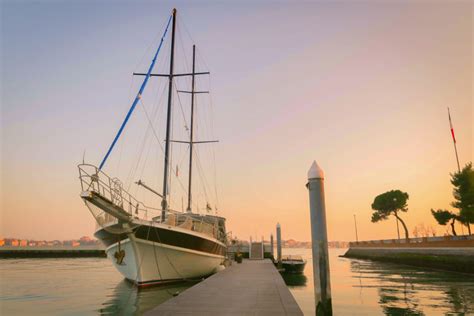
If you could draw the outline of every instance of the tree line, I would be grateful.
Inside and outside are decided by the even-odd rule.
[[[472,235],[470,225],[474,223],[474,171],[471,163],[468,163],[461,171],[451,174],[451,183],[453,186],[453,194],[454,200],[450,205],[456,210],[436,209],[438,210],[431,209],[431,212],[436,221],[443,226],[449,223],[453,235],[456,236],[455,225],[456,221],[467,227],[469,235]],[[397,223],[400,223],[404,230],[406,239],[409,239],[409,232],[406,224],[400,216],[403,213],[408,211],[408,206],[407,202],[409,198],[408,193],[397,190],[392,190],[376,196],[371,206],[374,211],[370,220],[374,223],[381,221],[386,220],[391,216],[395,217]]]

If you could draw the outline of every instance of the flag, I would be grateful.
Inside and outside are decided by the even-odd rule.
[[[450,126],[451,133],[452,135],[453,141],[456,145],[456,141],[453,127],[450,114],[449,107],[448,110],[448,114]]]
[[[453,127],[451,118],[449,108],[448,106],[448,114],[450,126],[451,133],[452,135],[453,141],[456,157],[457,164],[458,168],[458,172],[461,172],[458,155],[457,151],[456,140]]]

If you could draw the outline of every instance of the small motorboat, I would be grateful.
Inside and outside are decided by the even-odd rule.
[[[286,256],[283,256],[281,261],[282,267],[285,271],[287,273],[303,273],[306,264],[306,260],[304,260],[301,256],[297,255],[290,255]]]

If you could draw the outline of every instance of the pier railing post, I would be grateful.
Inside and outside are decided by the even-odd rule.
[[[316,315],[322,316],[332,315],[331,293],[327,235],[324,189],[324,173],[315,160],[308,172],[308,180],[307,187],[309,191],[310,212],[312,245],[313,268],[314,288],[315,295]]]

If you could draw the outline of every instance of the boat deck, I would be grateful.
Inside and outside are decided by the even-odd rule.
[[[169,300],[148,312],[144,315],[262,315],[304,315],[278,272],[271,261],[267,259],[262,261],[244,260],[241,265],[234,262],[232,266],[214,275],[181,293],[180,295]]]

